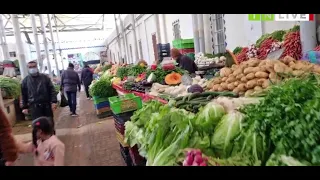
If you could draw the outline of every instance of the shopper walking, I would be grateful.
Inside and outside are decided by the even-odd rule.
[[[91,84],[93,80],[93,73],[90,67],[86,64],[81,73],[81,82],[84,86],[85,88],[85,92],[88,100],[89,99],[91,98],[91,97],[89,93],[89,87]]]
[[[28,108],[31,112],[32,121],[36,119],[43,116],[48,117],[52,122],[54,127],[53,112],[56,108],[57,98],[56,92],[51,80],[47,75],[39,73],[36,61],[30,61],[27,65],[28,67],[29,75],[24,78],[22,82],[22,109],[24,114],[28,114]]]
[[[9,166],[13,165],[13,162],[17,160],[18,156],[18,149],[15,142],[14,138],[12,134],[12,130],[11,126],[7,117],[3,111],[1,107],[0,108],[0,166]]]
[[[78,73],[74,71],[74,65],[71,63],[69,63],[67,70],[64,71],[61,76],[61,85],[62,91],[65,91],[67,95],[68,102],[71,114],[70,115],[74,117],[77,116],[76,109],[77,101],[76,97],[77,95],[77,86],[80,93],[81,88],[81,84],[80,79]]]

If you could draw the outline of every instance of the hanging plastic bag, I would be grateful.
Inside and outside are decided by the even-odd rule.
[[[61,95],[60,107],[64,107],[68,106],[68,101],[65,96],[64,93],[60,93]]]
[[[302,60],[308,61],[315,64],[320,64],[320,52],[318,51],[309,51],[307,52],[306,52],[302,58]]]

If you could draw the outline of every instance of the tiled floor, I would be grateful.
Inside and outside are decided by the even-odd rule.
[[[83,91],[79,94],[77,111],[80,117],[69,117],[69,107],[63,108],[56,120],[57,135],[65,144],[66,148],[65,157],[65,166],[123,166],[125,165],[122,159],[119,148],[119,144],[117,141],[115,132],[114,123],[112,118],[98,119],[95,113],[92,101],[86,99]],[[16,165],[25,166],[32,166],[33,164],[32,155],[28,154],[20,155],[19,159],[16,163]]]

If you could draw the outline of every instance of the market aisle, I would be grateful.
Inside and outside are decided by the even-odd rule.
[[[63,108],[56,120],[57,135],[65,144],[66,148],[65,161],[65,166],[123,166],[124,163],[120,154],[119,145],[116,138],[115,132],[114,123],[112,118],[98,119],[95,114],[95,111],[93,107],[92,101],[86,99],[84,92],[81,92],[78,98],[78,105],[77,109],[79,117],[69,117],[69,108],[67,107]],[[16,165],[28,166],[33,165],[32,155],[21,155]],[[27,137],[31,137],[31,134],[26,134]]]

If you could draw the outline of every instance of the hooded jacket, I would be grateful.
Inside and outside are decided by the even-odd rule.
[[[87,67],[83,69],[81,73],[81,81],[85,86],[89,86],[93,80],[93,73],[91,69]]]
[[[80,79],[78,73],[74,71],[74,69],[69,67],[69,68],[62,73],[61,78],[61,84],[65,92],[69,91],[70,92],[77,92],[77,87],[78,87],[80,91],[81,87],[81,84]]]

